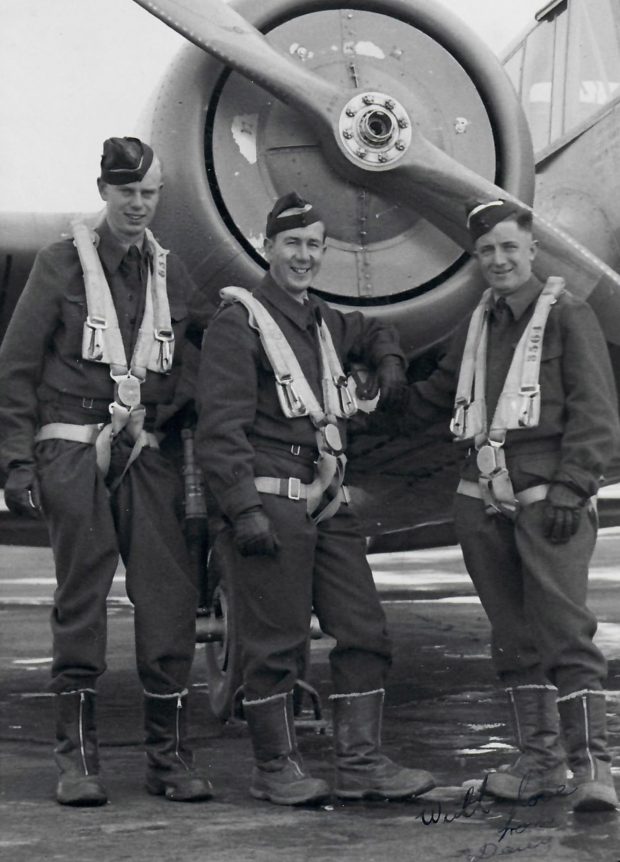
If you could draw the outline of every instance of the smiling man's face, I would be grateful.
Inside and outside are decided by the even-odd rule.
[[[106,216],[110,228],[119,241],[125,245],[139,244],[146,228],[151,222],[155,214],[162,186],[162,174],[159,162],[156,158],[142,180],[122,185],[115,185],[99,180],[98,184],[100,195],[107,205]]]
[[[305,227],[294,228],[277,233],[273,238],[265,240],[265,255],[270,265],[270,272],[274,281],[301,302],[320,269],[325,249],[325,225],[319,221]]]
[[[490,286],[495,294],[505,296],[514,292],[529,280],[532,272],[532,263],[536,254],[536,244],[530,231],[519,226],[515,219],[506,219],[497,224],[489,231],[478,238],[475,243],[475,255],[486,283]]]

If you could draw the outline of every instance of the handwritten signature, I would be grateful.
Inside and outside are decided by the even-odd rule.
[[[479,862],[479,860],[484,860],[491,859],[495,857],[513,855],[533,850],[538,850],[541,855],[549,850],[553,838],[550,836],[531,840],[526,843],[512,844],[503,846],[496,842],[486,842],[474,851],[468,848],[461,853],[464,862]]]
[[[445,811],[440,800],[430,808],[424,808],[416,817],[426,826],[452,823],[462,818],[471,818],[477,814],[488,815],[494,811],[495,801],[485,797],[487,776],[478,788],[468,787],[457,810]],[[557,796],[565,796],[575,791],[562,784],[533,795],[519,792],[519,798],[513,802],[513,811],[518,806],[530,809]],[[522,778],[522,787],[525,787],[526,778]]]

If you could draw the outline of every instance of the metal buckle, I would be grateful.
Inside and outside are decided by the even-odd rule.
[[[300,454],[301,448],[300,444],[291,444],[290,450],[292,455],[297,456],[301,455]]]
[[[521,427],[529,427],[531,423],[535,399],[540,395],[540,386],[536,384],[531,386],[525,386],[521,387],[519,394],[521,398],[521,407],[518,422]]]
[[[131,409],[138,406],[141,400],[140,386],[142,381],[130,373],[120,376],[114,378],[116,385],[116,391],[115,398],[124,407]]]
[[[466,429],[467,411],[471,403],[464,400],[455,404],[453,415],[450,425],[451,432],[457,436],[464,436]]]
[[[287,400],[290,410],[295,414],[300,416],[307,415],[307,409],[300,398],[296,391],[293,383],[293,379],[291,375],[287,375],[282,377],[276,377],[277,384],[281,387]]]
[[[106,318],[88,315],[86,319],[86,323],[89,328],[96,329],[106,329],[108,326]]]
[[[297,501],[301,499],[301,492],[302,484],[300,479],[291,476],[288,480],[288,493],[287,495],[289,499]]]

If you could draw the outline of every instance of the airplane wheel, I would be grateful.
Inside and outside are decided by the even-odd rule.
[[[242,683],[241,652],[235,610],[235,603],[231,577],[232,557],[231,551],[225,542],[217,540],[209,556],[208,573],[209,581],[215,584],[211,606],[211,614],[215,621],[221,628],[221,640],[205,643],[206,668],[209,702],[214,715],[224,721],[232,715],[235,695]]]

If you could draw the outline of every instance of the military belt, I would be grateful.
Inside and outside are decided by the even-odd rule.
[[[100,433],[104,428],[106,423],[87,424],[85,425],[58,422],[43,425],[34,438],[36,443],[52,439],[60,439],[94,445]],[[148,432],[142,432],[145,436],[145,445],[154,448],[159,448],[159,443],[155,434]]]
[[[303,483],[296,477],[286,478],[266,477],[260,476],[254,479],[256,489],[261,493],[266,493],[286,497],[292,500],[307,500],[310,492],[310,485]],[[350,501],[350,495],[347,487],[343,485],[338,490],[337,497],[340,503],[348,504]]]
[[[524,506],[545,499],[551,486],[547,483],[534,486],[515,493],[515,498],[520,505]],[[478,483],[467,479],[461,479],[457,488],[457,493],[478,499],[483,499],[481,490]]]

